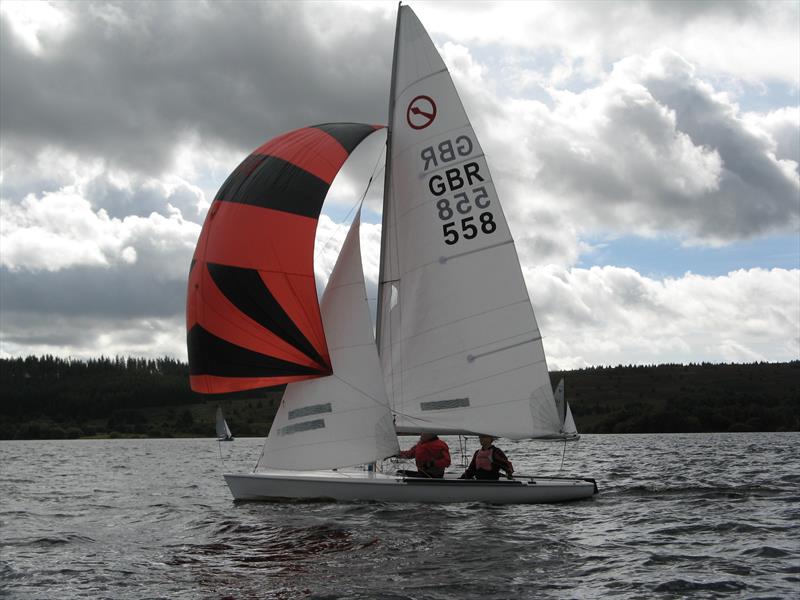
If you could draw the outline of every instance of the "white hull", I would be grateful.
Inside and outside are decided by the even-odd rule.
[[[581,436],[577,434],[556,434],[549,436],[540,436],[531,439],[538,441],[578,441]]]
[[[313,500],[446,503],[471,502],[484,502],[498,504],[544,503],[569,501],[593,497],[597,489],[593,480],[576,478],[526,477],[512,480],[486,481],[464,480],[449,478],[439,480],[411,478],[380,473],[324,471],[306,472],[272,471],[246,474],[224,474],[225,479],[235,500]]]

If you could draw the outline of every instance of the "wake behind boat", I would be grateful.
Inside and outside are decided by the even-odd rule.
[[[359,244],[360,209],[353,221],[322,298],[317,301],[313,261],[314,233],[326,192],[345,160],[360,142],[380,127],[349,123],[332,123],[293,131],[267,142],[244,160],[223,185],[210,208],[191,264],[187,302],[187,338],[192,389],[207,394],[288,384],[254,473],[224,475],[235,500],[261,500],[285,498],[414,502],[466,502],[521,503],[565,501],[591,497],[598,490],[592,479],[527,476],[505,481],[426,479],[344,468],[377,463],[399,452],[397,433],[487,434],[513,439],[543,438],[561,433],[563,422],[556,408],[540,334],[512,238],[482,150],[441,57],[410,7],[399,7],[390,96],[376,333],[373,337]]]

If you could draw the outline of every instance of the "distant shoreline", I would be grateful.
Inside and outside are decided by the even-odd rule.
[[[25,439],[213,438],[216,406],[221,405],[236,437],[266,437],[284,390],[281,387],[219,396],[203,396],[188,389],[188,365],[173,359],[103,358],[87,360],[63,359],[49,356],[0,360],[0,440]],[[553,385],[564,377],[567,397],[580,433],[655,433],[800,431],[800,360],[785,363],[707,364],[599,367],[550,373]]]

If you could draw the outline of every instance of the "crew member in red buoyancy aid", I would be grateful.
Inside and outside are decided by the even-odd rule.
[[[507,478],[512,479],[514,469],[512,464],[503,452],[503,451],[493,445],[494,437],[487,435],[481,435],[479,438],[481,448],[475,452],[471,462],[466,471],[461,475],[460,479],[499,480],[501,469],[505,471]]]
[[[398,471],[398,473],[409,477],[443,478],[445,469],[451,464],[449,449],[448,445],[434,434],[430,433],[421,433],[418,443],[408,450],[402,451],[397,455],[401,458],[414,458],[416,463],[417,471]]]

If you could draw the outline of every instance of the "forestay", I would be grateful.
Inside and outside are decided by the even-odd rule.
[[[256,470],[279,469],[305,470],[334,468],[378,461],[399,452],[373,334],[363,274],[359,239],[360,210],[351,226],[321,301],[321,316],[328,344],[333,372],[330,376],[288,384],[275,418]]]
[[[384,232],[379,299],[378,341],[386,384],[399,432],[483,432],[516,439],[557,433],[560,429],[541,339],[515,249],[484,155],[448,72],[433,43],[410,8],[400,6],[390,107],[390,131],[384,209]]]

